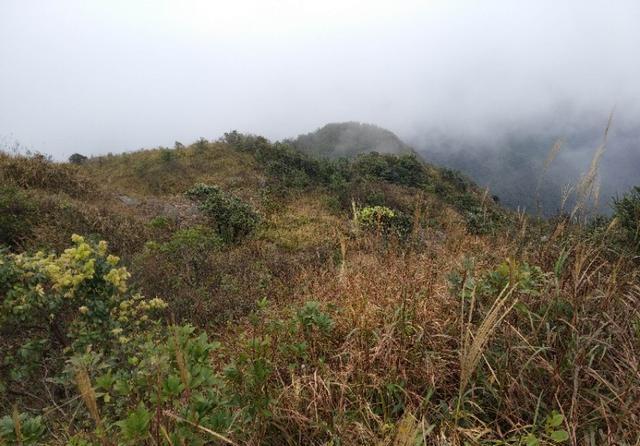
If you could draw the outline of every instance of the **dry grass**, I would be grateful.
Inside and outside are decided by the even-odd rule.
[[[92,158],[81,166],[82,170],[101,184],[105,185],[108,189],[137,196],[174,194],[184,192],[196,183],[216,184],[244,198],[248,195],[256,195],[266,179],[251,156],[233,150],[224,144],[212,142],[200,149],[192,146],[176,150],[160,149],[136,151],[116,156],[104,156]]]
[[[76,371],[75,377],[77,386],[83,401],[89,413],[93,419],[98,428],[101,424],[101,420],[98,408],[98,405],[95,392],[91,383],[91,380],[85,367],[79,366]]]
[[[81,173],[77,166],[55,163],[51,161],[42,155],[36,155],[29,157],[9,154],[0,151],[0,185],[14,185],[26,189],[36,189],[43,190],[49,193],[63,193],[73,197],[84,197],[99,194],[97,183]]]
[[[536,202],[537,212],[539,216],[542,215],[542,211],[543,211],[540,198],[540,191],[541,187],[549,168],[559,154],[565,142],[561,139],[558,139],[551,148],[548,153],[543,164],[543,166],[536,188],[535,197],[536,195]]]
[[[508,285],[505,286],[484,316],[482,321],[475,334],[467,327],[471,324],[476,298],[475,288],[472,294],[471,303],[468,316],[468,320],[463,329],[462,338],[462,345],[460,349],[460,399],[464,392],[483,355],[485,347],[494,332],[500,323],[513,308],[517,303],[517,299],[510,299],[515,287]],[[463,312],[460,320],[465,321],[465,316]]]
[[[602,143],[598,146],[594,152],[589,168],[581,178],[576,186],[576,201],[573,209],[571,213],[571,218],[573,219],[589,212],[587,206],[590,200],[597,205],[599,193],[598,171],[601,159],[605,152],[609,132],[613,118],[613,110],[609,116],[607,124],[604,131]]]

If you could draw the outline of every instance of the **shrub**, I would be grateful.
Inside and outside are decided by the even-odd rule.
[[[247,152],[255,154],[259,149],[270,146],[269,141],[264,137],[252,135],[245,135],[235,130],[224,134],[223,141],[239,151]]]
[[[156,216],[149,221],[148,224],[151,228],[162,230],[166,229],[170,226],[170,222],[168,218],[164,216]]]
[[[0,419],[0,444],[16,444],[26,446],[34,446],[39,445],[44,437],[46,427],[41,416],[31,416],[26,413],[20,413],[14,412],[13,416],[5,416]]]
[[[385,154],[379,154],[375,152],[359,155],[353,162],[353,170],[361,176],[379,179],[395,184],[413,187],[420,187],[428,184],[428,175],[422,163],[412,154],[397,155]]]
[[[177,158],[176,153],[176,151],[168,148],[161,147],[158,151],[159,156],[162,162],[166,163],[170,163],[176,159]]]
[[[108,255],[106,241],[95,245],[86,242],[82,236],[73,235],[74,247],[66,249],[61,255],[49,254],[40,251],[32,255],[0,252],[0,293],[5,296],[0,305],[0,325],[5,333],[21,333],[21,327],[38,327],[32,334],[41,337],[27,340],[20,348],[41,339],[63,348],[70,348],[74,351],[82,351],[88,346],[96,342],[107,345],[128,340],[148,321],[150,311],[164,308],[166,304],[160,299],[147,300],[128,289],[127,280],[130,276],[125,267],[118,267],[119,260],[116,256]],[[23,353],[15,357],[25,357]]]
[[[461,192],[466,192],[470,189],[471,185],[470,180],[465,177],[460,171],[446,168],[441,168],[441,174],[442,180],[451,185],[456,191]]]
[[[330,316],[322,310],[320,303],[315,301],[307,301],[297,312],[296,314],[300,327],[302,327],[302,331],[307,335],[313,331],[314,327],[323,332],[328,332],[332,327],[334,323]]]
[[[160,246],[160,250],[166,253],[170,253],[175,255],[184,254],[184,257],[192,257],[199,252],[204,253],[216,250],[222,245],[222,241],[218,235],[210,228],[203,226],[197,226],[189,228],[181,229],[175,232],[169,241]]]
[[[24,192],[12,187],[0,187],[0,244],[15,245],[25,238],[29,236],[30,230],[36,210],[36,206]]]
[[[530,294],[536,294],[541,283],[543,283],[544,275],[539,267],[530,265],[526,262],[519,262],[514,259],[505,259],[495,270],[488,272],[479,284],[479,288],[485,295],[494,296],[498,294],[506,287],[516,287],[521,293]]]
[[[209,146],[209,142],[206,138],[202,137],[200,138],[193,144],[194,150],[195,148],[196,153],[202,153],[206,151]]]
[[[613,204],[614,212],[614,218],[616,219],[626,241],[636,250],[640,250],[640,187],[636,186],[621,198],[615,199]]]
[[[234,242],[252,233],[257,226],[260,220],[259,216],[249,204],[234,196],[221,190],[219,187],[202,184],[198,184],[185,193],[188,197],[199,202],[199,209],[212,219],[215,229],[225,242]]]
[[[78,153],[74,153],[68,159],[70,163],[75,164],[81,164],[85,162],[88,158],[87,157],[83,155]]]
[[[467,231],[472,234],[479,235],[496,234],[506,221],[505,215],[491,203],[487,200],[483,200],[476,195],[470,192],[449,195],[445,195],[445,200],[454,206],[462,215],[465,218]]]
[[[301,152],[294,149],[289,145],[281,143],[261,145],[255,153],[256,158],[265,168],[268,174],[285,187],[302,188],[319,181],[323,180],[321,173],[321,162]]]
[[[411,223],[407,216],[400,212],[384,206],[369,206],[356,211],[355,219],[359,226],[367,230],[371,230],[385,234],[393,234],[400,237],[405,237],[411,230]]]
[[[127,271],[117,265],[117,258],[107,254],[105,242],[94,245],[74,235],[74,246],[60,255],[2,253],[0,273],[3,295],[8,296],[0,308],[0,326],[24,336],[14,324],[47,326],[55,321],[64,321],[71,347],[58,349],[60,368],[46,371],[49,383],[63,387],[54,392],[61,400],[60,408],[78,400],[68,431],[75,432],[71,438],[56,439],[74,445],[103,444],[160,444],[165,438],[168,444],[207,444],[214,439],[234,444],[226,436],[232,434],[244,444],[254,432],[260,432],[270,421],[279,380],[273,378],[285,360],[293,369],[302,366],[304,361],[323,360],[315,355],[335,323],[317,302],[308,302],[287,320],[267,319],[262,312],[252,315],[253,327],[241,334],[236,351],[226,367],[213,367],[212,357],[222,358],[221,343],[209,341],[206,334],[197,334],[192,326],[167,326],[160,323],[155,310],[164,308],[164,302],[157,299],[148,300],[127,290]],[[52,414],[33,417],[13,410],[13,415],[0,417],[0,443],[41,444],[47,440],[45,422]],[[271,336],[278,340],[278,350],[273,350]],[[264,299],[258,305],[261,310],[267,306]]]

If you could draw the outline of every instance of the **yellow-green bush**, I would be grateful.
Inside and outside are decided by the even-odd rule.
[[[19,359],[25,355],[17,354],[27,345],[47,344],[47,348],[42,350],[52,356],[61,351],[83,352],[88,348],[99,345],[101,349],[110,349],[115,345],[125,343],[152,324],[151,314],[167,307],[160,298],[148,299],[128,289],[127,281],[130,275],[125,267],[120,266],[118,257],[108,254],[106,241],[95,244],[88,243],[82,236],[73,235],[74,245],[59,255],[41,252],[14,254],[4,251],[0,252],[0,292],[4,297],[0,305],[0,325],[5,342],[9,339],[6,348],[7,357],[15,358],[16,364],[7,364],[10,371],[21,366]]]
[[[356,211],[355,215],[355,219],[359,227],[369,230],[372,230],[384,234],[392,234],[398,237],[405,237],[411,230],[411,222],[407,216],[403,213],[384,206],[368,206]]]

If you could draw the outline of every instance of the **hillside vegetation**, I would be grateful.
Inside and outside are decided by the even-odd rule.
[[[638,444],[640,437],[640,190],[636,189],[614,202],[614,215],[579,225],[566,215],[543,221],[502,209],[483,191],[457,172],[426,164],[412,153],[343,153],[317,157],[292,142],[271,142],[262,137],[231,132],[216,142],[201,139],[193,144],[55,163],[42,156],[0,155],[0,440],[0,444],[109,445],[289,444],[328,445],[475,445]]]

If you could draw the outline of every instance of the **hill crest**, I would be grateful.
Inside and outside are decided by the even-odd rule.
[[[371,124],[350,121],[348,122],[330,123],[312,132],[300,135],[291,142],[295,147],[304,152],[311,154],[331,158],[344,157],[352,157],[362,153],[372,152],[396,154],[414,153],[413,149],[392,132],[381,127]]]

